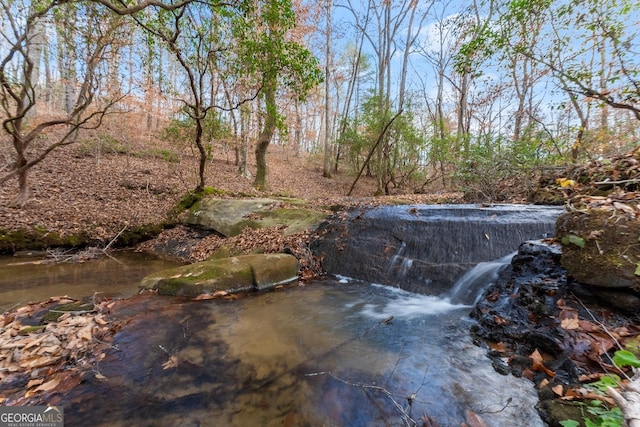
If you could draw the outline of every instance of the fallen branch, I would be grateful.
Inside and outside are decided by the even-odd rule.
[[[622,411],[627,427],[640,427],[640,372],[636,371],[636,374],[629,384],[625,386],[623,390],[619,391],[611,387],[607,387],[607,393],[611,396]]]
[[[595,182],[592,184],[597,185],[616,185],[623,184],[636,183],[640,183],[640,179],[627,179],[629,180],[609,181],[605,181]]]
[[[105,253],[109,250],[112,245],[120,236],[127,228],[127,225],[125,225],[122,229],[107,245],[102,251]]]

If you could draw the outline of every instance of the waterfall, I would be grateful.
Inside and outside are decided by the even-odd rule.
[[[324,270],[331,274],[355,278],[366,282],[398,287],[411,292],[436,296],[446,295],[459,278],[479,263],[487,269],[492,270],[486,263],[516,251],[522,242],[550,237],[554,234],[556,218],[564,211],[559,207],[518,205],[405,205],[353,210],[346,217],[339,216],[328,221],[320,227],[320,237],[311,244],[312,253],[323,259]],[[476,296],[475,290],[471,290],[469,296],[456,296],[471,304]],[[491,280],[491,273],[485,278]]]
[[[497,280],[499,272],[510,263],[512,258],[518,252],[514,252],[499,259],[487,262],[482,262],[473,267],[457,280],[453,286],[443,297],[447,299],[453,304],[475,305],[482,295],[483,291]]]

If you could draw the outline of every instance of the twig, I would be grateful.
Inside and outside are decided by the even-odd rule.
[[[512,397],[509,397],[504,405],[499,409],[494,411],[483,410],[476,412],[479,414],[493,414],[498,413],[503,411],[508,407],[509,407],[512,401]]]
[[[619,184],[636,183],[640,183],[640,178],[635,178],[637,179],[633,179],[614,181],[607,181],[595,182],[592,184],[597,185],[611,185],[611,184],[615,185]]]
[[[107,252],[112,245],[120,236],[127,228],[127,225],[125,225],[121,231],[116,235],[102,251],[105,253]]]
[[[417,422],[411,418],[404,407],[393,398],[398,396],[395,396],[390,391],[383,387],[379,386],[352,382],[336,376],[331,371],[324,371],[322,372],[304,374],[307,376],[315,376],[326,375],[342,383],[347,385],[361,388],[364,390],[374,390],[379,391],[386,395],[390,399],[394,406],[400,413],[400,415],[407,426],[417,426]]]
[[[624,349],[623,348],[621,344],[619,342],[609,331],[605,325],[594,316],[590,309],[588,309],[580,299],[575,294],[571,294],[580,304],[586,311],[590,316],[595,323],[600,327],[601,327],[604,332],[610,337],[620,350]]]

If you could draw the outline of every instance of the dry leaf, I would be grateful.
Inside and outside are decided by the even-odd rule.
[[[50,391],[57,387],[60,383],[60,379],[59,378],[55,378],[37,387],[34,391]]]
[[[578,318],[576,317],[569,317],[571,318],[566,318],[561,321],[561,327],[566,330],[574,330],[579,328],[580,327],[580,323]]]
[[[555,373],[544,366],[543,360],[542,356],[537,349],[528,357],[532,360],[532,365],[531,369],[534,371],[538,371],[543,372],[550,377],[554,377]]]
[[[557,385],[553,387],[552,386],[552,391],[557,395],[561,397],[562,397],[564,393],[564,389],[562,385],[560,384]]]
[[[33,379],[29,381],[26,387],[28,389],[39,385],[43,383],[45,379],[39,378],[35,379]]]

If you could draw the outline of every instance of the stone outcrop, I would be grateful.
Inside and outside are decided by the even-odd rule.
[[[385,206],[364,210],[357,209],[331,219],[322,225],[319,230],[320,238],[311,245],[312,252],[323,259],[323,266],[328,273],[346,276],[369,282],[397,286],[412,292],[436,295],[448,291],[452,284],[468,270],[479,263],[495,260],[514,252],[523,241],[553,236],[556,218],[563,212],[562,208],[539,206],[511,205],[403,205],[399,206]]]
[[[563,242],[562,257],[562,263],[572,277],[582,283],[595,286],[609,288],[630,288],[640,291],[640,222],[635,216],[626,216],[623,211],[618,212],[599,209],[590,209],[583,211],[568,212],[558,219],[556,227],[556,237]]]
[[[140,289],[150,289],[157,290],[158,294],[192,297],[209,294],[227,294],[268,290],[277,286],[291,283],[297,281],[298,261],[294,256],[287,254],[258,254],[231,257],[200,262],[154,273],[144,278],[139,285]]]
[[[231,237],[237,235],[246,227],[257,229],[272,227],[282,227],[285,235],[301,232],[308,229],[314,229],[327,217],[326,213],[306,208],[301,201],[294,199],[275,199],[267,198],[231,199],[205,198],[190,209],[185,221],[186,224],[217,232],[226,237]]]

